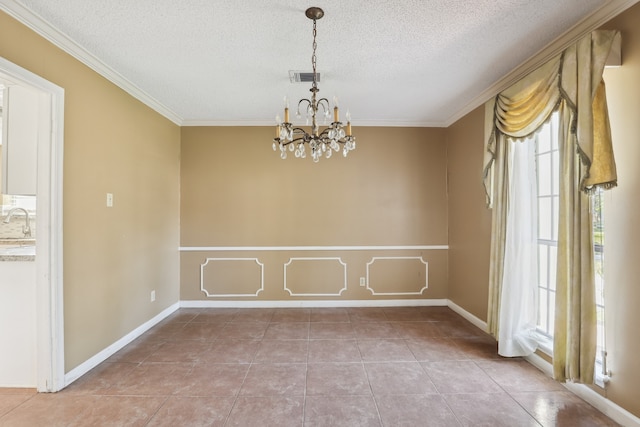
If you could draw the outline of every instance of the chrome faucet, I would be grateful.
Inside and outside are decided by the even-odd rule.
[[[22,230],[23,230],[24,237],[31,237],[30,218],[28,211],[25,209],[20,207],[16,207],[16,208],[11,209],[4,220],[3,223],[8,224],[10,221],[13,215],[16,211],[20,211],[24,212],[25,216],[25,225],[24,225]]]

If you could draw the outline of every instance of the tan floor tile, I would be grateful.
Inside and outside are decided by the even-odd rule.
[[[437,326],[438,322],[428,321],[421,321],[419,322],[393,322],[394,329],[396,332],[396,337],[399,337],[409,339],[415,339],[439,337],[444,337],[445,335],[441,329]]]
[[[472,361],[453,361],[449,362],[422,362],[422,365],[440,394],[457,393],[498,393],[503,392],[502,388],[497,384],[480,368]]]
[[[0,417],[7,413],[16,408],[31,398],[35,396],[35,393],[31,394],[23,393],[9,394],[8,392],[4,392],[0,391]],[[1,426],[1,419],[0,424]]]
[[[500,357],[497,352],[497,342],[491,338],[483,337],[453,337],[451,339],[456,345],[465,355],[467,358],[476,360],[479,359],[499,359]]]
[[[512,395],[515,400],[521,405],[544,426],[581,427],[610,427],[619,425],[601,413],[593,407],[570,392],[566,391],[560,391],[548,392],[514,393]]]
[[[444,395],[445,400],[462,425],[472,427],[480,426],[503,427],[540,427],[537,421],[506,393],[495,393],[491,394],[483,393],[477,393],[475,394],[450,394]]]
[[[354,308],[347,308],[347,309],[351,323],[372,322],[386,322],[387,318],[382,308],[360,307]]]
[[[262,339],[269,323],[261,322],[238,322],[236,323],[227,323],[219,335],[219,339]]]
[[[345,362],[361,362],[362,358],[361,357],[359,348],[356,340],[309,340],[308,363]]]
[[[109,394],[112,387],[127,379],[140,364],[135,363],[113,362],[104,362],[71,384],[60,393],[67,394]]]
[[[371,388],[365,370],[361,363],[324,363],[320,364],[309,364],[307,369],[306,392],[307,396],[322,395],[371,395]]]
[[[349,316],[347,310],[344,308],[311,308],[310,321],[313,322],[328,322],[332,323],[339,322],[350,322]]]
[[[303,396],[305,391],[306,373],[306,364],[252,364],[246,377],[243,385],[240,391],[240,396],[274,396],[278,395],[297,396]]]
[[[225,325],[224,323],[199,322],[192,322],[184,326],[180,333],[174,336],[173,339],[182,340],[196,340],[211,341],[215,340],[223,329]]]
[[[391,323],[387,322],[360,322],[353,325],[355,336],[359,339],[370,339],[399,338],[398,331]]]
[[[418,362],[386,362],[384,363],[365,363],[364,366],[373,392],[375,396],[386,395],[413,394],[429,394],[438,393],[429,377],[425,372]]]
[[[102,426],[110,425],[119,426],[144,426],[164,401],[165,397],[119,396],[90,396],[66,394],[39,394],[0,419],[0,424],[5,427],[45,426],[49,427],[60,426],[87,426],[91,425]]]
[[[452,427],[460,425],[452,411],[449,408],[442,396],[435,394],[429,395],[383,395],[375,397],[382,421],[384,426],[407,426],[405,427],[427,425],[430,427]]]
[[[182,396],[236,396],[244,381],[249,368],[249,364],[201,364],[193,367],[193,369],[185,375],[181,383],[173,393]]]
[[[185,397],[173,396],[168,399],[153,417],[147,425],[149,427],[174,427],[178,426],[201,427],[222,427],[224,424],[232,408],[234,402],[234,398],[214,397]]]
[[[270,322],[309,322],[311,309],[293,308],[288,308],[284,309],[275,309]]]
[[[120,395],[147,395],[151,396],[158,395],[168,396],[173,394],[184,385],[185,378],[192,368],[192,364],[168,363],[150,363],[146,362],[136,367],[130,374],[120,381],[104,391],[105,394]]]
[[[444,361],[467,360],[468,356],[456,346],[456,345],[451,339],[444,337],[430,337],[432,338],[412,339],[407,339],[405,342],[418,361]]]
[[[393,340],[389,339],[380,339],[378,340],[358,340],[358,346],[360,350],[363,361],[368,362],[391,361],[417,361],[407,346],[404,340],[398,339]]]
[[[264,335],[264,339],[309,339],[309,322],[289,322],[275,323],[273,322],[269,324]]]
[[[180,340],[176,341],[171,341],[167,342],[150,355],[145,361],[150,362],[181,363],[190,363],[199,361],[212,346],[211,342],[192,340]]]
[[[521,359],[504,359],[493,361],[476,361],[476,364],[508,393],[519,392],[544,391],[563,391],[564,389],[560,384],[549,377],[531,364]]]
[[[260,340],[221,339],[212,343],[210,348],[200,359],[205,363],[251,363],[260,344]]]
[[[267,397],[238,397],[235,403],[226,425],[243,427],[256,426],[301,427],[303,418],[304,398],[301,396],[271,396]]]
[[[339,323],[317,322],[319,323],[310,323],[309,330],[309,335],[310,339],[351,339],[355,338],[355,334],[352,324],[347,322]]]
[[[246,322],[253,323],[266,323],[270,322],[273,315],[274,311],[273,309],[238,309],[231,321],[235,323],[238,322],[242,323]]]
[[[351,426],[372,427],[381,425],[374,401],[372,396],[307,396],[305,404],[304,427],[345,426]]]
[[[254,363],[306,363],[308,352],[308,340],[263,340],[260,344],[254,358]]]

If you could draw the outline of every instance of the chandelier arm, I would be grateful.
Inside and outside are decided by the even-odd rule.
[[[297,111],[297,115],[299,116],[301,115],[300,110],[301,103],[302,104],[306,102],[307,107],[304,113],[308,115],[308,108],[312,106],[312,102],[308,99],[304,98],[298,102]]]

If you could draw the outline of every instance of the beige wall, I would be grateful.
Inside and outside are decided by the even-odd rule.
[[[480,107],[458,121],[447,129],[447,165],[449,208],[449,274],[448,293],[451,300],[479,318],[487,320],[489,257],[491,225],[491,211],[486,208],[482,179],[484,108]]]
[[[640,270],[638,259],[640,252],[640,224],[638,220],[640,209],[640,174],[638,166],[640,161],[640,25],[640,4],[634,6],[607,24],[605,28],[621,30],[622,36],[623,67],[605,70],[605,78],[616,161],[618,170],[619,186],[605,194],[605,275],[606,333],[609,367],[614,372],[606,391],[608,398],[640,417],[640,365],[638,358],[640,351],[640,342],[638,328],[640,324],[640,285],[638,281]]]
[[[67,372],[105,348],[178,300],[179,260],[179,128],[79,62],[63,52],[0,11],[0,56],[60,86],[65,90],[64,181],[64,276],[65,364]],[[106,192],[114,193],[114,208],[105,208]],[[150,303],[150,292],[154,288],[158,296],[155,303]]]
[[[618,187],[605,194],[605,229],[606,335],[609,367],[614,373],[604,392],[609,399],[635,415],[640,417],[640,376],[638,326],[640,322],[640,311],[637,306],[640,301],[640,265],[637,255],[640,251],[640,226],[637,215],[640,210],[640,176],[638,165],[640,158],[640,146],[637,139],[640,133],[640,42],[640,4],[626,11],[607,24],[605,28],[622,30],[623,67],[605,70],[605,77],[619,181]],[[448,128],[448,154],[450,243],[449,260],[449,294],[451,299],[485,321],[488,286],[488,256],[490,241],[490,215],[484,208],[484,196],[480,182],[482,158],[483,113],[480,107]]]
[[[272,151],[273,128],[189,127],[182,129],[181,154],[181,245],[186,247],[321,246],[384,246],[447,245],[446,149],[444,129],[412,128],[355,128],[359,147],[345,159],[340,155],[314,164],[310,158],[281,160],[278,153]],[[284,264],[295,257],[340,258],[347,266],[347,290],[340,295],[340,299],[372,299],[372,292],[359,287],[359,278],[366,276],[366,265],[375,257],[421,257],[428,264],[429,288],[417,296],[408,294],[420,290],[419,283],[424,283],[424,264],[417,262],[378,260],[370,269],[372,287],[387,298],[446,298],[447,250],[377,251],[350,251],[338,250],[313,253],[297,250],[292,251],[224,253],[214,252],[182,253],[181,299],[207,299],[200,289],[200,265],[208,258],[250,257],[264,264],[265,280],[264,290],[257,295],[261,299],[292,299],[284,289]],[[305,285],[300,282],[315,280],[314,267],[319,261],[289,267],[288,283],[293,279],[298,293],[331,294],[342,288],[344,281],[338,273],[338,260],[332,264],[336,271],[326,289],[316,292],[313,282]],[[233,274],[217,271],[221,269],[232,270],[232,266],[216,261],[206,277],[220,277],[218,284],[211,278],[211,285],[233,294],[223,282],[233,281]],[[255,293],[259,287],[255,275],[248,286],[238,284],[243,293]],[[411,271],[411,277],[389,275],[402,264]],[[243,265],[237,262],[238,276]],[[237,283],[245,282],[236,276]]]

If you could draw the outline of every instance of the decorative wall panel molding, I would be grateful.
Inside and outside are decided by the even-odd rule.
[[[393,295],[397,296],[406,295],[421,295],[423,291],[428,288],[428,263],[421,257],[372,257],[370,262],[366,264],[366,289],[370,291],[373,295]],[[403,283],[405,289],[400,291],[397,290],[399,283]],[[397,289],[392,292],[388,289]]]
[[[284,265],[284,290],[288,292],[290,296],[340,296],[347,288],[347,266],[339,257],[302,257],[300,258],[290,258],[288,262]],[[305,289],[304,292],[295,290],[299,287]]]
[[[260,292],[264,290],[264,265],[256,258],[207,258],[200,268],[201,291],[208,297],[256,297]]]
[[[223,247],[217,246],[183,246],[179,247],[179,251],[184,252],[215,252],[260,251],[364,251],[375,250],[379,251],[390,250],[449,250],[448,245],[398,245],[394,246],[227,246]]]

